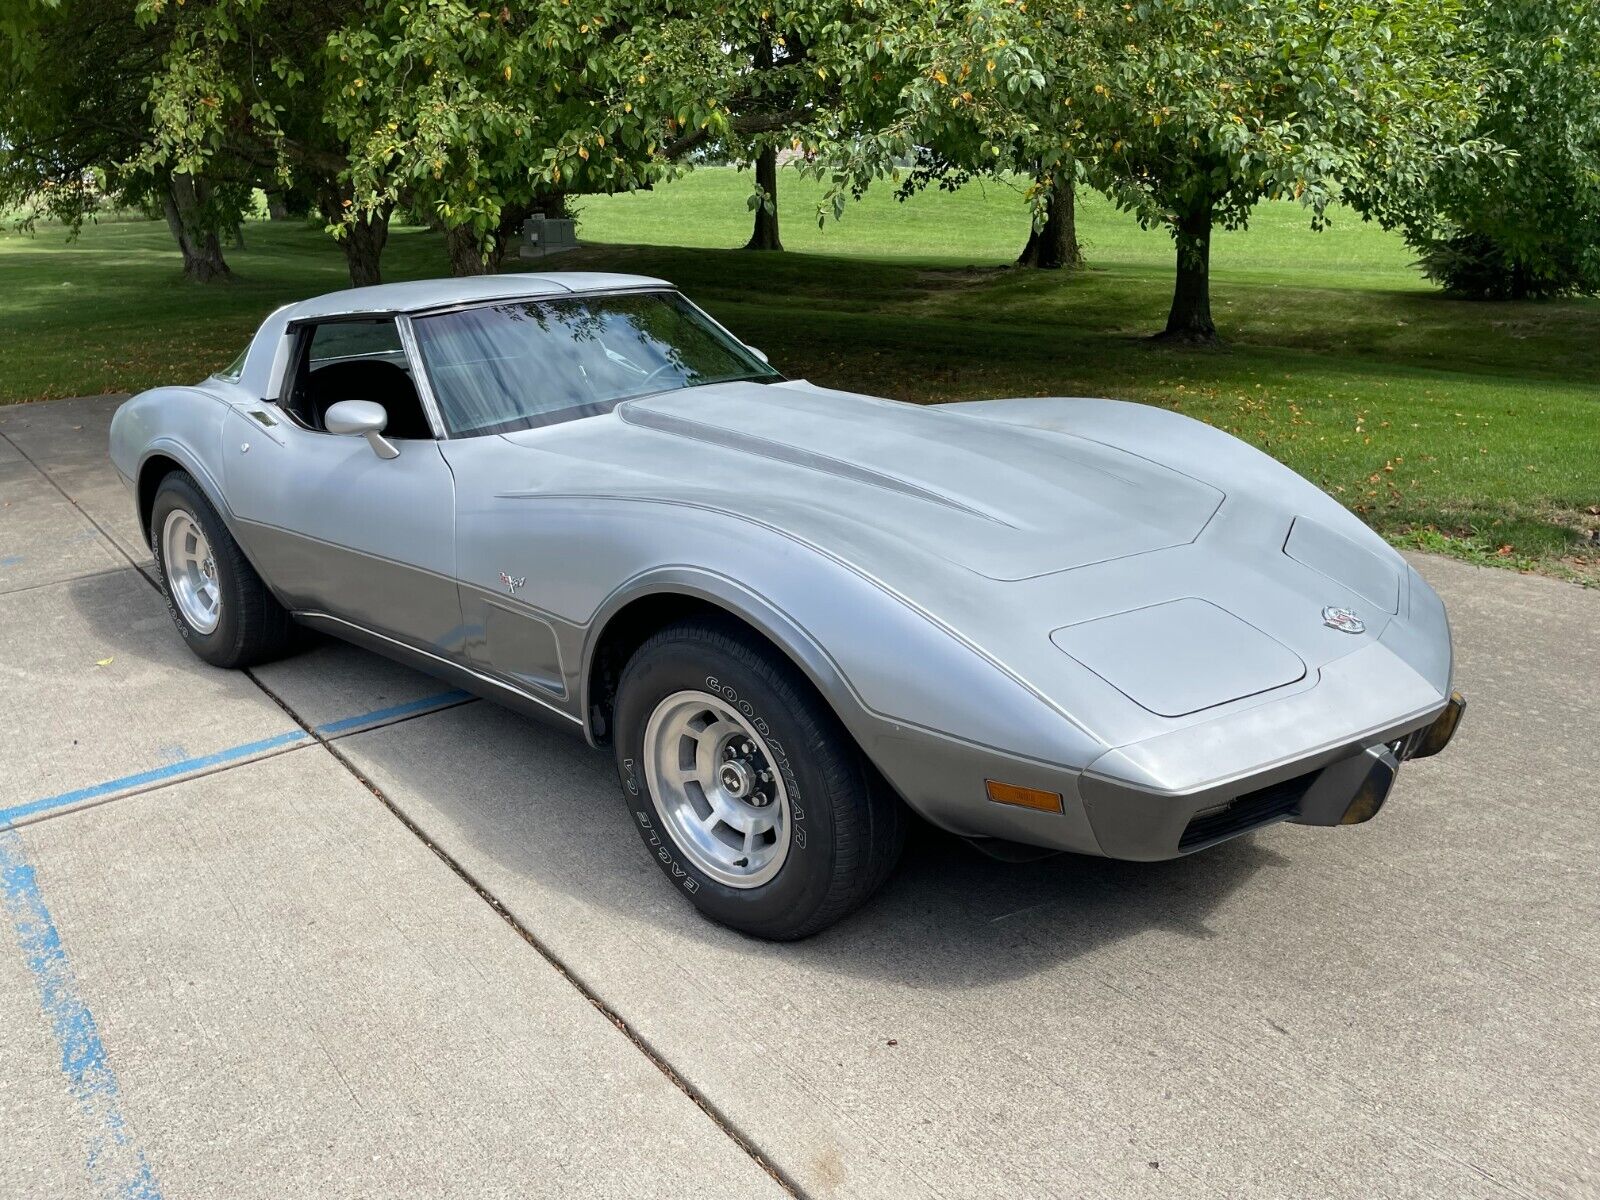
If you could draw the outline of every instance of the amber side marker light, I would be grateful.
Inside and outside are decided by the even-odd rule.
[[[993,802],[1059,814],[1064,812],[1062,796],[1057,793],[998,782],[993,780],[986,780],[987,797]]]

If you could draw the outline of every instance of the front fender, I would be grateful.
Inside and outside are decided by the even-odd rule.
[[[736,616],[783,649],[821,694],[832,702],[841,697],[860,703],[844,672],[817,640],[782,609],[735,579],[702,568],[676,565],[649,569],[622,584],[603,602],[587,626],[582,649],[581,713],[586,714],[585,727],[591,742],[596,741],[587,715],[593,711],[594,698],[591,694],[595,661],[606,631],[617,614],[635,602],[663,596],[680,596],[700,600]]]
[[[914,810],[936,825],[961,835],[1003,838],[1056,848],[1096,852],[1097,846],[1078,797],[1072,763],[1088,762],[1101,748],[989,664],[887,594],[862,591],[847,578],[836,578],[779,603],[758,582],[760,570],[736,578],[700,567],[665,565],[642,572],[611,593],[589,624],[583,654],[582,714],[592,744],[594,660],[611,620],[636,601],[668,595],[692,597],[735,615],[775,644],[807,676],[869,759]],[[1059,815],[1003,808],[983,799],[986,776],[1056,792],[1064,798]],[[766,588],[782,586],[769,577]]]
[[[871,757],[875,742],[886,737],[912,738],[925,733],[1051,764],[1085,765],[1104,747],[993,661],[924,612],[848,564],[787,533],[739,515],[696,506],[623,501],[627,517],[614,522],[606,550],[648,556],[623,574],[625,582],[606,594],[587,619],[582,661],[583,713],[589,710],[588,682],[595,648],[609,619],[630,602],[653,593],[692,595],[735,613],[782,648],[806,674]]]

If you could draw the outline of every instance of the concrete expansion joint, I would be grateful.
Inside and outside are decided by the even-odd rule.
[[[159,586],[150,571],[146,570],[137,560],[133,559],[101,523],[97,520],[46,471],[35,459],[4,431],[0,431],[0,438],[12,447],[100,536],[110,546],[120,555],[154,588],[159,590]]]
[[[728,1116],[684,1076],[526,925],[492,892],[410,818],[333,741],[307,722],[251,669],[242,672],[314,741],[322,746],[346,771],[381,803],[389,813],[441,861],[562,978],[629,1041],[673,1086],[699,1108],[714,1125],[789,1195],[799,1200],[809,1200],[800,1185],[772,1162]]]
[[[174,774],[143,785],[129,787],[92,800],[75,801],[60,807],[30,815],[11,818],[0,812],[0,832],[10,829],[19,829],[93,810],[131,797],[149,794],[177,785],[217,775],[239,767],[258,763],[308,747],[310,742],[298,739],[272,748],[253,752],[250,756],[224,762],[203,769]]]
[[[64,580],[46,580],[41,582],[9,589],[5,594],[9,596],[18,596],[45,589],[63,587]],[[78,583],[91,581],[122,574],[130,568],[124,566],[114,566],[103,570],[78,576],[70,582]]]

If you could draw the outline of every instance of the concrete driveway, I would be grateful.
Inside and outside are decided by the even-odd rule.
[[[104,457],[112,398],[0,409],[0,1030],[0,1194],[34,1197],[457,1196],[1600,1196],[1600,593],[1431,558],[1418,565],[1450,603],[1469,720],[1447,755],[1408,765],[1392,802],[1371,825],[1342,830],[1277,826],[1177,863],[1141,865],[1072,858],[1007,867],[924,830],[886,891],[862,914],[800,946],[757,944],[701,921],[663,882],[626,821],[609,761],[571,740],[353,649],[331,644],[249,674],[204,667],[180,645],[153,587],[129,500]]]

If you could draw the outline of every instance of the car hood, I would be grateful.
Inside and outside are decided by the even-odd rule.
[[[929,408],[789,383],[704,386],[628,401],[608,416],[504,436],[533,453],[494,481],[500,499],[608,498],[705,507],[775,530],[849,564],[954,633],[1064,711],[1080,712],[1091,697],[1096,734],[1113,746],[1233,702],[1313,687],[1322,666],[1378,643],[1391,624],[1402,624],[1411,582],[1403,560],[1319,490],[1234,438],[1160,410],[1108,401],[1002,401]],[[1325,624],[1324,607],[1351,607],[1363,615],[1366,629],[1355,635]],[[1422,664],[1435,683],[1449,671],[1447,643],[1441,661]]]
[[[940,559],[994,580],[1017,580],[1192,542],[1225,498],[1222,490],[1132,453],[1065,433],[996,423],[962,413],[795,385],[728,384],[677,391],[622,404],[616,412],[622,423],[675,438],[679,456],[720,473],[719,486],[738,496],[796,489],[796,500],[814,506],[824,495],[851,506],[861,518]]]

